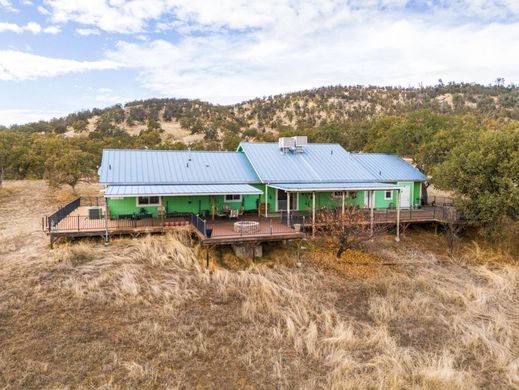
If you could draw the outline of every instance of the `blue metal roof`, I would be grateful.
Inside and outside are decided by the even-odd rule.
[[[104,150],[101,165],[99,169],[100,183],[107,184],[137,185],[178,184],[234,184],[259,182],[258,178],[244,154],[236,152],[181,151],[157,150]]]
[[[292,152],[282,153],[279,148],[277,143],[258,143],[242,142],[240,145],[253,167],[262,182],[269,183],[321,182],[359,182],[380,181],[369,171],[338,144],[309,144],[305,146],[302,153],[296,153]]]
[[[354,182],[342,183],[337,182],[329,183],[324,183],[320,182],[318,183],[287,183],[270,185],[272,187],[287,191],[302,192],[317,192],[340,191],[352,191],[375,190],[392,190],[401,188],[397,185],[385,183],[370,182],[352,183]]]
[[[427,177],[417,169],[401,158],[397,156],[388,154],[366,153],[356,153],[352,155],[356,161],[357,161],[379,181],[423,181],[427,180]]]
[[[230,184],[226,185],[220,184],[205,184],[203,185],[153,185],[145,186],[141,185],[127,186],[115,186],[111,185],[107,187],[104,193],[105,197],[145,196],[155,195],[156,196],[186,196],[205,195],[209,194],[214,195],[239,194],[246,195],[244,194],[261,195],[262,191],[254,187],[247,184]]]

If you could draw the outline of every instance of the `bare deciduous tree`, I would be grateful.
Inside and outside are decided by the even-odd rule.
[[[381,233],[385,228],[380,225],[375,225],[371,228],[369,216],[364,210],[353,207],[346,207],[343,214],[341,209],[331,209],[325,208],[320,210],[316,217],[316,230],[315,239],[325,240],[326,244],[335,251],[338,259],[345,250],[352,248],[359,243],[368,240],[374,236]]]

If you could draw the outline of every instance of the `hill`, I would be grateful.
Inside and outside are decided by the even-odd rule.
[[[120,130],[132,135],[137,135],[146,130],[152,129],[160,131],[162,140],[177,141],[196,146],[200,141],[213,142],[225,148],[225,141],[237,136],[241,139],[272,140],[282,131],[304,129],[333,124],[355,123],[389,115],[400,115],[424,109],[443,114],[471,114],[496,119],[519,119],[519,87],[502,85],[486,86],[475,84],[440,83],[436,86],[417,88],[362,86],[332,86],[260,98],[233,105],[223,106],[197,100],[163,98],[135,101],[102,109],[87,110],[71,114],[66,117],[10,127],[20,131],[64,134],[69,137],[90,133]]]

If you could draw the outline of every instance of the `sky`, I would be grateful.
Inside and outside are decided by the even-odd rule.
[[[230,104],[253,98],[328,85],[385,85],[404,86],[435,85],[439,80],[491,84],[500,76],[508,83],[519,83],[519,0],[158,0],[0,0],[0,126],[58,117],[80,110],[155,97],[196,98],[220,104]]]

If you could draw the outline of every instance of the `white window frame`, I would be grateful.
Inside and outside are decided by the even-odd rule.
[[[341,199],[342,197],[342,195],[343,191],[333,191],[331,195],[333,197],[331,198],[337,199]]]
[[[393,190],[385,190],[384,193],[384,200],[393,200]],[[388,198],[387,194],[389,191],[390,195]]]
[[[157,196],[151,195],[153,196],[137,196],[136,199],[136,206],[139,207],[150,207],[161,206],[161,196]],[[139,198],[150,198],[152,197],[158,197],[158,203],[148,204],[140,204],[139,202]]]
[[[224,202],[227,203],[233,203],[242,202],[242,194],[225,194],[224,197]],[[238,199],[234,199],[228,200],[227,197],[229,196],[233,196],[231,197],[238,196]]]

